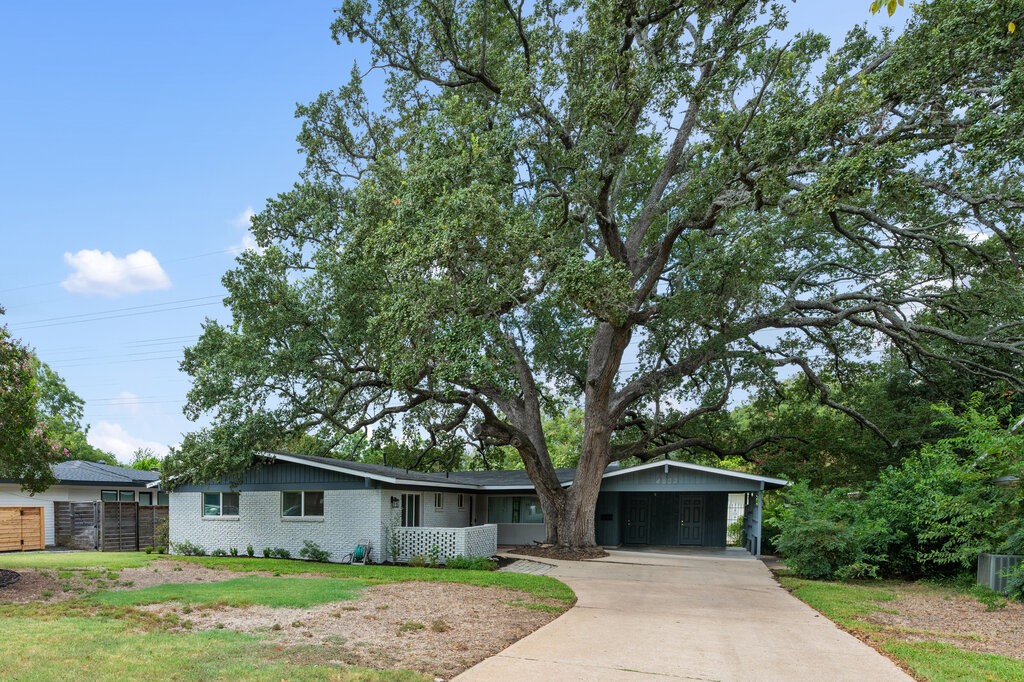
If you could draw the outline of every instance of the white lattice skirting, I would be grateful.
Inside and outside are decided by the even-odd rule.
[[[410,557],[418,555],[425,557],[430,556],[432,548],[436,545],[441,563],[445,563],[448,558],[458,556],[472,557],[477,556],[491,556],[497,553],[497,527],[494,523],[485,525],[459,528],[441,527],[404,527],[394,529],[398,535],[400,550],[399,561],[407,561]]]

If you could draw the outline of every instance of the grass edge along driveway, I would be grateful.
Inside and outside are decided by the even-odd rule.
[[[892,610],[900,595],[901,583],[847,583],[806,580],[783,575],[776,577],[784,588],[855,636],[876,648],[920,680],[931,682],[989,682],[997,680],[1024,680],[1024,661],[1000,655],[967,651],[946,643],[931,641],[907,641],[885,627],[863,620],[867,616],[875,612]]]

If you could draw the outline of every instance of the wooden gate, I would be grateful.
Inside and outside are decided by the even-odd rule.
[[[45,548],[44,507],[32,506],[34,507],[0,507],[0,551],[11,551],[40,550]]]
[[[55,539],[57,545],[82,549],[98,549],[104,551],[135,551],[154,544],[154,530],[157,525],[168,518],[168,506],[141,506],[136,502],[55,502]]]

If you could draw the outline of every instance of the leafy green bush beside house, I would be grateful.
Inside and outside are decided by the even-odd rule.
[[[885,469],[876,481],[855,492],[847,489],[816,490],[803,483],[786,490],[772,520],[780,529],[772,541],[795,573],[808,578],[905,577],[912,578],[956,574],[973,569],[979,553],[1005,548],[1024,552],[1024,525],[1021,488],[995,485],[997,477],[1020,474],[1024,437],[1003,425],[1016,423],[1005,409],[998,412],[984,409],[977,396],[958,414],[945,405],[934,408],[940,413],[939,422],[954,427],[958,435],[925,446],[898,466]],[[1024,594],[1024,576],[1022,572],[1017,593]]]

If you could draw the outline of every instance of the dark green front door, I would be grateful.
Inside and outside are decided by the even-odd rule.
[[[650,511],[649,502],[646,497],[633,497],[628,499],[627,506],[626,522],[625,543],[630,544],[647,544],[649,540],[649,533]]]
[[[681,495],[680,500],[680,508],[679,545],[703,545],[704,514],[704,497],[698,496]]]

